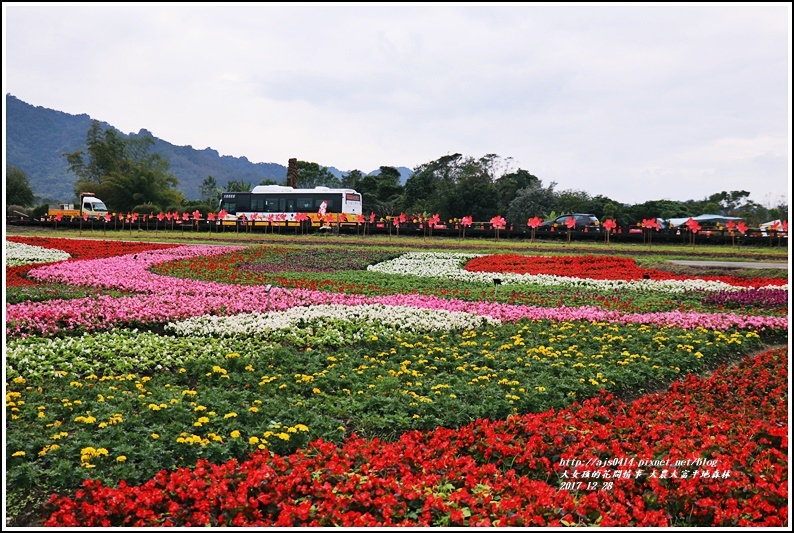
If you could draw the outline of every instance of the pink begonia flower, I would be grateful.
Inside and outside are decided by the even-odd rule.
[[[214,256],[240,250],[244,247],[196,246],[183,246],[118,257],[58,263],[33,269],[28,275],[39,281],[118,289],[141,294],[120,298],[105,296],[6,305],[6,335],[52,335],[64,328],[84,328],[89,331],[125,326],[131,323],[163,323],[211,313],[228,315],[258,311],[286,310],[293,307],[322,304],[357,305],[368,304],[405,305],[428,309],[469,312],[505,321],[516,321],[521,319],[566,321],[571,320],[603,321],[626,324],[648,324],[693,329],[699,327],[722,330],[730,328],[774,329],[787,330],[788,317],[746,316],[729,313],[670,312],[650,313],[630,313],[606,310],[596,307],[547,308],[491,302],[475,302],[412,294],[369,296],[274,287],[268,291],[266,287],[246,287],[246,299],[239,298],[240,286],[221,283],[174,278],[153,273],[148,269],[157,263],[202,256]]]

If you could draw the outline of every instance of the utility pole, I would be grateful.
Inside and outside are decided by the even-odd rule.
[[[297,158],[290,158],[288,161],[288,165],[286,185],[298,189],[298,177]]]

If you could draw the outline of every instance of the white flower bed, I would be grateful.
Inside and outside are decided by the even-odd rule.
[[[280,337],[291,340],[294,335],[306,340],[312,337],[318,342],[349,343],[382,333],[398,331],[411,332],[423,332],[471,329],[489,325],[497,325],[502,322],[494,318],[462,312],[375,304],[361,305],[320,305],[296,307],[283,311],[264,313],[253,313],[228,316],[199,316],[168,324],[165,330],[183,336],[253,336]]]
[[[470,260],[484,254],[445,253],[429,252],[410,252],[391,260],[368,266],[367,270],[388,274],[409,275],[421,277],[444,278],[469,282],[493,283],[494,278],[498,278],[503,285],[516,284],[535,284],[549,286],[563,286],[573,288],[591,288],[601,290],[627,289],[632,290],[650,290],[677,293],[689,290],[720,291],[720,290],[735,291],[745,290],[745,288],[731,285],[723,282],[694,279],[690,280],[640,280],[634,281],[612,280],[600,280],[542,274],[535,275],[527,274],[489,272],[471,272],[464,270],[463,266]],[[788,290],[788,284],[781,286],[769,286],[768,288]]]
[[[33,263],[40,264],[62,261],[71,258],[70,254],[64,251],[46,248],[9,241],[5,241],[5,261],[6,266],[19,266]]]

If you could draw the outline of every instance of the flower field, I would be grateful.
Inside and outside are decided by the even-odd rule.
[[[96,527],[146,526],[755,526],[788,526],[788,280],[783,278],[691,277],[642,267],[626,256],[534,256],[509,253],[410,251],[369,246],[289,245],[187,245],[10,236],[6,237],[6,513],[12,525]]]

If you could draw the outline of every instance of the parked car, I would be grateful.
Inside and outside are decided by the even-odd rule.
[[[601,227],[600,222],[596,216],[592,214],[572,213],[574,214],[566,214],[559,216],[552,220],[544,222],[539,229],[550,230],[554,227],[556,231],[563,231],[568,229],[567,224],[569,217],[573,217],[576,224],[571,230],[576,231],[601,232]]]

